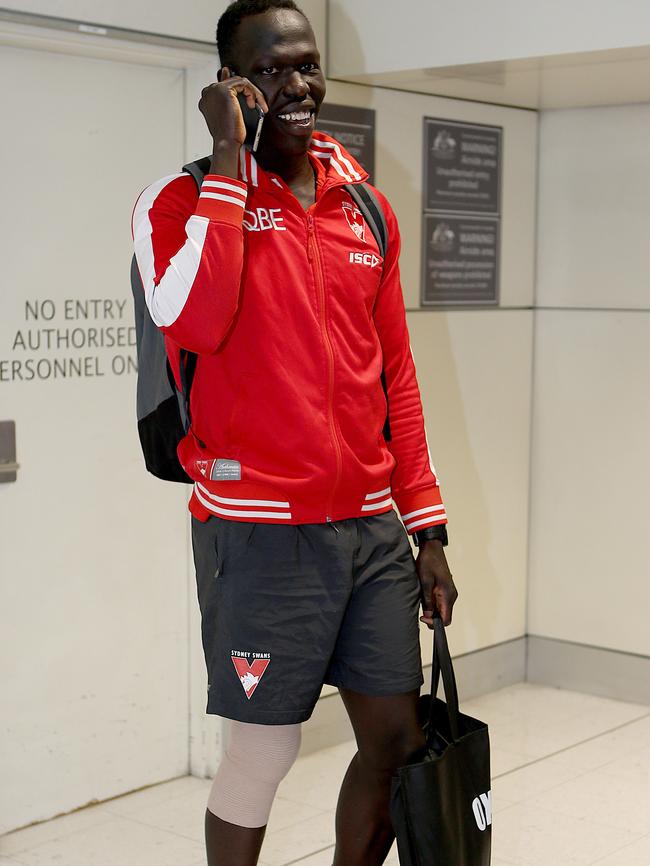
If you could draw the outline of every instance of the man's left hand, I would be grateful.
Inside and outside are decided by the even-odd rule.
[[[434,616],[439,616],[442,620],[444,626],[450,625],[452,618],[452,609],[458,595],[444,552],[442,542],[436,539],[424,541],[420,547],[416,562],[416,568],[421,586],[421,599],[423,614],[419,620],[426,623],[428,628],[432,629]]]

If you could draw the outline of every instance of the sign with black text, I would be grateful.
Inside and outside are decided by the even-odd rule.
[[[423,165],[422,276],[421,306],[445,305],[498,304],[502,128],[435,118],[424,118],[423,141],[424,154]]]
[[[424,215],[423,223],[425,259],[424,298],[444,299],[446,304],[494,303],[498,281],[498,262],[499,220],[493,217],[483,218],[430,213]]]

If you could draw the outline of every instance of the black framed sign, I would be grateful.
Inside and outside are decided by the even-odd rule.
[[[481,217],[452,215],[440,212],[423,214],[424,277],[424,297],[433,299],[433,303],[460,304],[479,304],[494,303],[497,295],[498,275],[499,217]]]
[[[322,106],[315,126],[318,130],[330,135],[342,144],[349,152],[365,169],[369,175],[369,182],[374,184],[375,160],[375,110],[371,109],[327,103]]]
[[[503,131],[501,127],[425,117],[423,129],[423,190],[421,306],[498,304],[501,201],[501,168]]]

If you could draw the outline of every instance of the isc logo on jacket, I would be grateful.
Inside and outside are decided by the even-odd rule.
[[[382,260],[373,253],[349,252],[349,262],[355,264],[361,264],[373,268],[380,264]]]

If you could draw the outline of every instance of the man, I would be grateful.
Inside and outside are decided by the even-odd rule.
[[[335,866],[372,866],[383,863],[394,837],[388,810],[391,773],[420,751],[425,741],[415,712],[422,678],[417,616],[431,628],[435,613],[448,625],[457,594],[444,554],[446,516],[426,439],[399,278],[399,231],[388,201],[375,190],[387,222],[388,240],[385,259],[344,185],[363,182],[368,174],[335,140],[313,129],[326,90],[312,28],[292,0],[237,0],[220,18],[216,35],[221,64],[217,82],[204,88],[199,104],[213,139],[212,163],[198,196],[192,177],[180,173],[155,182],[140,195],[133,216],[134,245],[151,316],[169,340],[199,355],[191,393],[192,428],[179,447],[180,462],[196,482],[190,504],[203,641],[209,678],[208,711],[232,719],[230,742],[211,790],[205,820],[208,866],[256,866],[276,788],[298,755],[301,722],[309,718],[324,682],[338,686],[355,731],[358,750],[345,775],[337,805]],[[254,156],[244,144],[246,132],[237,94],[266,113],[259,147]],[[418,533],[419,555],[415,563],[406,534]],[[405,526],[392,507],[394,497]]]

